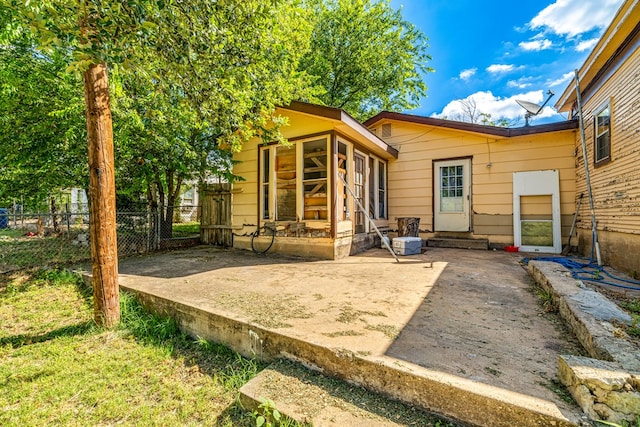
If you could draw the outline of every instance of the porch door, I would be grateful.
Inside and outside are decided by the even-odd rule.
[[[354,153],[354,193],[361,206],[366,207],[365,198],[366,181],[365,158],[361,155],[357,153]],[[358,204],[354,204],[355,215],[354,228],[354,232],[357,234],[366,232],[365,213],[359,208]]]
[[[466,232],[470,230],[470,187],[471,159],[460,159],[454,160],[434,162],[434,231]]]

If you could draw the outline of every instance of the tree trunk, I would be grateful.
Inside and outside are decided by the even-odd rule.
[[[97,324],[109,328],[115,326],[120,320],[116,223],[113,134],[108,81],[108,71],[105,63],[91,65],[83,74],[85,94],[90,180],[89,190],[90,200],[90,230],[94,304],[94,317]]]
[[[55,201],[56,200],[52,197],[50,200],[50,209],[52,218],[52,222],[53,230],[55,233],[59,233],[60,230],[59,225],[57,213],[57,207]]]

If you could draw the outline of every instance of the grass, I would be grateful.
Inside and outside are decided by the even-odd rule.
[[[173,237],[187,237],[191,236],[195,234],[196,235],[200,233],[200,222],[190,222],[188,223],[174,223],[172,227],[172,233]]]
[[[180,333],[173,320],[147,314],[133,297],[127,294],[121,294],[122,323],[117,330],[105,330],[97,327],[92,320],[91,293],[73,273],[57,270],[50,270],[27,276],[15,276],[0,282],[0,426],[42,425],[103,425],[107,424],[251,426],[255,424],[253,417],[236,403],[238,389],[264,367],[255,361],[243,358],[224,347],[200,339],[195,341]]]
[[[54,237],[26,236],[24,230],[4,230],[0,236],[0,273],[3,265],[10,267],[10,269],[34,266],[51,265],[88,259],[90,256],[90,251],[88,247],[72,244],[72,242],[63,235],[59,237]]]
[[[59,235],[34,236],[27,236],[27,229],[16,229],[10,228],[0,229],[0,273],[27,267],[41,266],[46,265],[50,266],[61,265],[88,260],[90,256],[90,249],[88,245],[88,227],[80,228],[74,226],[71,230],[71,237],[67,237],[66,230]],[[148,237],[142,226],[136,231],[133,225],[123,220],[118,227],[118,248],[120,255],[133,254],[146,251],[146,246]],[[190,237],[199,234],[200,226],[198,222],[173,224],[173,237]],[[79,234],[87,234],[87,241],[84,245],[73,240]]]
[[[634,298],[621,302],[622,308],[626,309],[632,317],[632,325],[626,328],[626,332],[630,335],[636,338],[640,338],[640,298]]]

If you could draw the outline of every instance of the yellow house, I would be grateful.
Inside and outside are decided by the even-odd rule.
[[[420,218],[420,236],[426,239],[437,237],[483,239],[486,246],[501,247],[515,244],[529,250],[559,253],[574,212],[575,188],[574,142],[577,125],[575,121],[510,129],[386,112],[380,113],[362,125],[340,109],[295,102],[289,106],[279,108],[276,113],[288,117],[289,124],[281,130],[289,145],[265,144],[257,138],[249,142],[233,157],[236,162],[233,172],[245,179],[235,184],[232,205],[232,226],[235,230],[234,247],[251,248],[251,232],[267,223],[277,229],[273,251],[331,259],[343,257],[379,244],[374,226],[393,233],[397,228],[397,218]]]
[[[574,209],[575,181],[574,141],[577,124],[573,121],[510,129],[396,113],[382,112],[364,123],[398,151],[398,159],[389,163],[388,184],[390,227],[395,217],[415,216],[420,218],[421,236],[429,240],[429,245],[470,246],[468,239],[484,239],[487,246],[502,248],[506,245],[514,245],[528,251],[559,253],[562,248],[562,238],[568,236]]]
[[[342,110],[298,102],[293,102],[289,107],[277,109],[276,114],[286,116],[289,124],[281,129],[289,145],[265,144],[257,137],[244,145],[242,151],[234,155],[234,173],[245,179],[234,184],[232,208],[233,246],[246,249],[252,247],[250,234],[258,227],[271,223],[277,229],[272,251],[330,259],[340,258],[372,246],[375,242],[367,216],[381,226],[387,224],[386,191],[388,163],[396,159],[398,152]],[[358,202],[367,212],[358,207]]]
[[[598,236],[603,263],[637,274],[640,272],[640,148],[640,2],[627,0],[620,8],[610,25],[578,71],[578,76],[583,116],[587,166],[589,171]],[[592,248],[592,222],[589,202],[584,202],[578,216],[579,247],[582,253],[589,256]],[[588,191],[581,136],[578,132],[575,137],[574,146],[576,152],[577,194],[583,193],[586,201]],[[555,106],[558,110],[570,113],[570,117],[579,117],[575,79],[566,89]]]

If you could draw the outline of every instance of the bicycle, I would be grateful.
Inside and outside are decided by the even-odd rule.
[[[265,254],[272,246],[274,242],[275,238],[275,224],[267,223],[262,226],[257,228],[255,232],[251,236],[251,247],[254,253],[259,254]]]

